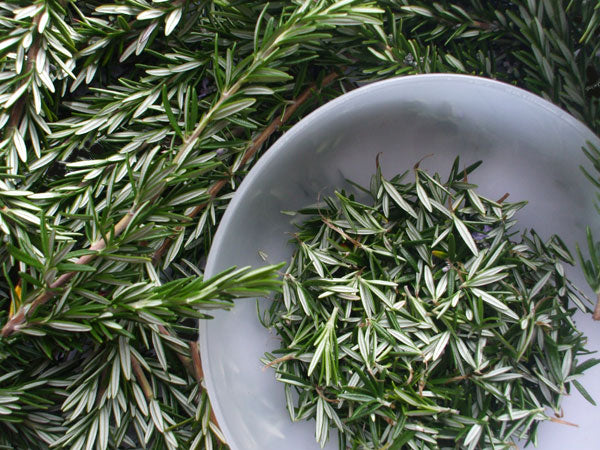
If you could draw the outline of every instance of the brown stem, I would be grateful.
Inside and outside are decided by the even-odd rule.
[[[470,378],[470,375],[468,374],[466,375],[456,376],[446,380],[444,383],[445,384],[451,383],[457,381],[461,381]]]
[[[307,88],[287,107],[282,115],[275,118],[258,136],[246,149],[240,161],[239,167],[243,167],[256,153],[270,136],[289,120],[294,113],[311,95],[318,87],[315,82]],[[210,200],[199,205],[192,210],[188,217],[193,218],[199,214],[218,194],[221,190],[227,184],[227,180],[223,179],[218,181],[212,185],[208,192],[210,196]],[[154,264],[158,262],[171,245],[174,240],[169,236],[155,252],[152,259]],[[323,78],[320,88],[327,86],[338,77],[337,73],[333,72]],[[175,234],[181,232],[183,227],[175,227]],[[191,136],[189,142],[195,137]]]
[[[25,97],[21,96],[14,105],[11,111],[9,119],[6,130],[8,132],[13,129],[17,127],[21,119],[22,114],[25,104]]]
[[[148,401],[153,400],[154,396],[152,388],[145,375],[139,363],[135,357],[131,354],[131,361],[132,369],[137,380],[140,385],[145,396]]]
[[[197,382],[199,383],[203,380],[204,376],[203,372],[198,344],[196,341],[190,341],[189,345],[190,345],[192,359],[194,371],[193,372]]]
[[[346,240],[350,241],[355,247],[364,248],[364,245],[359,242],[358,240],[354,239],[351,237],[340,228],[331,223],[328,219],[322,216],[321,219],[323,223],[331,229],[339,234]]]
[[[498,199],[496,203],[502,203],[508,198],[510,194],[509,193],[505,193],[503,196]]]
[[[413,378],[414,372],[414,371],[412,367],[413,366],[409,366],[409,376],[405,383],[406,385],[410,385],[411,382]]]
[[[50,284],[47,289],[39,295],[30,303],[21,306],[15,315],[5,324],[0,333],[0,336],[6,337],[18,331],[26,321],[28,316],[32,314],[38,307],[43,305],[55,295],[57,289],[65,284],[79,272],[73,271],[63,274]],[[112,234],[115,237],[121,234],[129,224],[133,218],[134,212],[129,212],[116,224]],[[106,246],[106,240],[102,238],[90,246],[89,250],[96,252],[103,250]],[[78,258],[75,264],[84,265],[92,261],[98,255],[94,254],[87,254]]]
[[[425,381],[422,379],[421,378],[418,382],[418,388],[419,396],[422,397],[423,397],[423,393],[425,386]]]
[[[424,156],[413,166],[413,170],[415,170],[419,169],[421,163],[426,159],[436,155],[433,153],[429,153]],[[463,180],[464,182],[468,182],[467,178],[467,174],[465,170]]]
[[[548,419],[552,422],[558,423],[574,427],[579,427],[579,425],[557,418],[553,417],[551,417]]]
[[[193,363],[194,371],[194,375],[198,384],[200,384],[204,377],[198,344],[196,341],[190,341],[191,354]],[[211,407],[210,415],[210,419],[212,423],[219,427],[216,417]],[[225,445],[227,443],[222,441]]]
[[[108,367],[106,367],[102,370],[101,374],[100,383],[100,388],[97,392],[96,399],[96,405],[98,405],[109,385],[105,385],[106,380],[108,376]]]
[[[327,402],[330,403],[336,404],[340,402],[340,400],[338,399],[330,399],[325,396],[322,389],[316,385],[315,390],[322,399]]]
[[[177,356],[185,368],[195,379],[198,384],[201,384],[204,377],[201,363],[200,352],[196,341],[189,341],[191,356],[191,359],[177,352]],[[150,400],[153,396],[152,390],[138,362],[132,355],[131,359],[132,363],[132,368],[138,381],[142,386],[142,388],[147,399]],[[172,334],[163,325],[158,325],[159,332],[164,335],[171,336]],[[218,428],[218,422],[211,408],[210,415],[210,419]]]
[[[194,370],[192,364],[192,360],[186,356],[178,352],[176,352],[176,354],[178,358],[188,372],[193,375],[194,374]],[[171,336],[172,334],[162,325],[158,325],[158,329],[160,333],[167,336]]]
[[[295,112],[311,95],[319,87],[314,83],[304,90],[302,94],[288,106],[287,106],[283,115],[275,118],[269,125],[248,148],[242,158],[240,167],[244,165],[251,158],[262,145],[278,128],[289,120],[289,119]],[[325,87],[335,80],[339,76],[335,71],[323,78],[319,88]]]
[[[393,420],[386,416],[381,416],[384,421],[388,423],[388,424],[393,426],[396,425],[397,422]]]
[[[281,357],[275,359],[271,361],[264,366],[263,365],[262,371],[264,371],[273,366],[282,362],[283,362],[294,359],[298,356],[292,352]]]
[[[600,293],[598,293],[597,296],[597,302],[593,313],[592,318],[597,321],[600,320]]]

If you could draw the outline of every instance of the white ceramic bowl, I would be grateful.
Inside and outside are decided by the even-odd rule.
[[[494,199],[510,192],[510,201],[529,200],[530,204],[519,214],[520,228],[534,228],[543,236],[558,233],[574,251],[574,242],[584,242],[585,225],[593,225],[598,237],[598,216],[593,207],[594,189],[581,173],[579,165],[589,165],[581,150],[587,139],[600,147],[600,141],[592,132],[571,116],[541,98],[509,85],[477,77],[438,74],[397,78],[368,85],[344,95],[318,109],[297,124],[273,145],[244,179],[221,222],[207,262],[206,275],[211,276],[230,266],[263,266],[259,251],[267,254],[271,263],[287,260],[292,252],[287,232],[294,230],[289,216],[281,214],[281,210],[294,210],[316,201],[319,194],[326,194],[344,185],[344,178],[366,184],[375,170],[375,157],[380,152],[384,175],[390,176],[411,167],[425,155],[434,154],[421,163],[422,168],[445,176],[457,154],[465,165],[483,159],[482,165],[469,180],[480,185],[479,192]],[[319,449],[314,437],[314,423],[292,423],[285,408],[283,386],[274,380],[273,370],[263,371],[259,359],[265,352],[278,347],[277,338],[262,327],[257,318],[254,300],[239,300],[231,312],[216,312],[213,320],[200,322],[200,338],[203,366],[208,390],[217,419],[232,449],[289,450]],[[579,424],[579,429],[548,422],[540,427],[540,448],[544,450],[572,448],[581,449],[599,448],[596,439],[600,417],[600,409],[589,404],[575,391],[563,403],[566,420]],[[580,314],[577,323],[590,339],[590,349],[600,350],[600,324]],[[581,380],[591,394],[600,402],[600,368],[596,367]],[[585,288],[582,275],[574,268],[570,276]],[[336,437],[333,432],[327,448],[337,448]]]

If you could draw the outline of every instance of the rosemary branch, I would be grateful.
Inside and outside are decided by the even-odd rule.
[[[246,149],[241,159],[239,167],[243,167],[256,153],[268,138],[284,124],[285,124],[299,107],[318,89],[325,87],[335,80],[338,76],[336,72],[332,72],[322,79],[319,87],[315,82],[306,88],[299,96],[288,105],[282,115],[278,115],[252,142]],[[161,245],[155,252],[152,258],[154,264],[157,264],[173,242],[173,238],[167,237]],[[223,179],[217,181],[210,187],[208,192],[211,200],[215,198],[221,190],[227,184],[227,180]],[[210,204],[210,200],[195,207],[188,215],[189,218],[193,218],[199,214],[204,208]],[[181,231],[184,227],[180,226],[175,229],[175,234]],[[230,174],[233,175],[230,167]]]
[[[8,133],[17,127],[21,121],[27,100],[27,96],[22,95],[13,106],[11,110],[10,115],[5,132]],[[36,35],[27,53],[26,73],[32,72],[38,54],[41,43],[41,37]],[[34,17],[32,21],[33,26],[37,29],[41,16],[41,10]]]
[[[26,322],[28,316],[32,314],[36,309],[47,302],[56,295],[57,289],[61,287],[74,277],[79,272],[71,271],[60,276],[53,282],[48,287],[44,292],[39,295],[30,303],[21,305],[21,306],[14,316],[9,319],[0,332],[0,336],[5,337],[19,331],[20,327]],[[125,230],[134,216],[134,212],[129,212],[116,224],[113,230],[112,236],[117,237]],[[95,252],[100,252],[105,248],[107,243],[106,238],[101,238],[90,246],[89,250]],[[98,253],[84,255],[78,258],[75,264],[82,265],[86,265],[96,257]]]

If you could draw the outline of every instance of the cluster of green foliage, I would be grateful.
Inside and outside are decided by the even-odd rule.
[[[261,153],[288,126],[319,105],[363,83],[394,76],[432,72],[450,72],[480,75],[517,84],[558,104],[598,133],[600,126],[598,82],[600,9],[597,0],[439,1],[409,0],[298,0],[267,3],[232,0],[116,0],[112,5],[93,0],[6,0],[0,3],[0,220],[0,447],[7,448],[177,448],[216,448],[223,446],[201,380],[194,328],[201,308],[230,305],[230,298],[260,293],[275,287],[273,267],[260,271],[232,271],[212,280],[202,281],[202,264],[220,217],[241,179]]]
[[[561,414],[561,399],[575,388],[595,406],[594,402],[577,379],[600,358],[579,363],[579,356],[588,356],[587,338],[572,322],[575,311],[590,312],[587,300],[566,277],[563,264],[575,264],[563,241],[556,234],[544,242],[533,229],[518,235],[516,214],[527,202],[494,201],[476,194],[477,187],[466,179],[481,161],[462,168],[457,157],[446,181],[416,167],[386,180],[378,169],[367,188],[354,183],[362,195],[337,191],[321,203],[298,210],[301,221],[290,243],[296,248],[283,277],[282,294],[276,295],[264,315],[264,324],[279,335],[278,347],[266,355],[267,365],[275,368],[277,380],[284,383],[288,413],[293,421],[314,419],[316,440],[324,447],[331,429],[337,428],[341,449],[514,449],[516,440],[537,444],[539,423],[553,418],[545,410]]]

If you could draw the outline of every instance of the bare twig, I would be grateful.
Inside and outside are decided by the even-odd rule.
[[[497,203],[502,203],[508,198],[510,194],[509,193],[505,193],[504,195],[497,200]]]
[[[548,419],[552,422],[558,423],[574,427],[580,427],[577,424],[566,421],[565,420],[553,417],[551,417]]]
[[[137,380],[140,385],[145,396],[148,401],[151,401],[154,397],[152,389],[139,363],[135,357],[131,354],[131,363],[133,372]]]
[[[200,353],[197,341],[190,341],[190,345],[191,353],[193,364],[194,372],[193,372],[197,382],[199,383],[203,380],[204,376],[201,363]]]
[[[344,239],[349,241],[356,247],[360,248],[364,248],[364,245],[359,242],[358,240],[354,239],[351,237],[340,228],[330,222],[326,217],[322,216],[321,215],[321,219],[323,223],[334,231],[341,235]]]
[[[600,319],[600,294],[598,294],[597,297],[597,301],[592,317],[594,320],[599,321]]]
[[[294,359],[298,356],[292,353],[290,353],[278,358],[277,358],[271,361],[264,366],[263,365],[262,371],[264,371],[273,366],[282,362]]]
[[[192,360],[188,357],[178,352],[176,352],[176,354],[178,358],[188,372],[192,375],[194,375],[194,371],[192,363]],[[172,336],[172,333],[167,330],[163,325],[158,325],[158,329],[161,334],[168,336]]]
[[[318,387],[315,387],[315,390],[321,398],[325,401],[329,403],[337,404],[341,401],[338,399],[330,399],[325,396],[322,389]]]
[[[193,361],[194,375],[198,384],[202,384],[201,383],[204,377],[198,344],[196,341],[190,341],[190,345],[192,360]],[[210,414],[210,419],[212,423],[219,427],[216,417],[211,407]],[[225,445],[227,443],[222,441]]]

